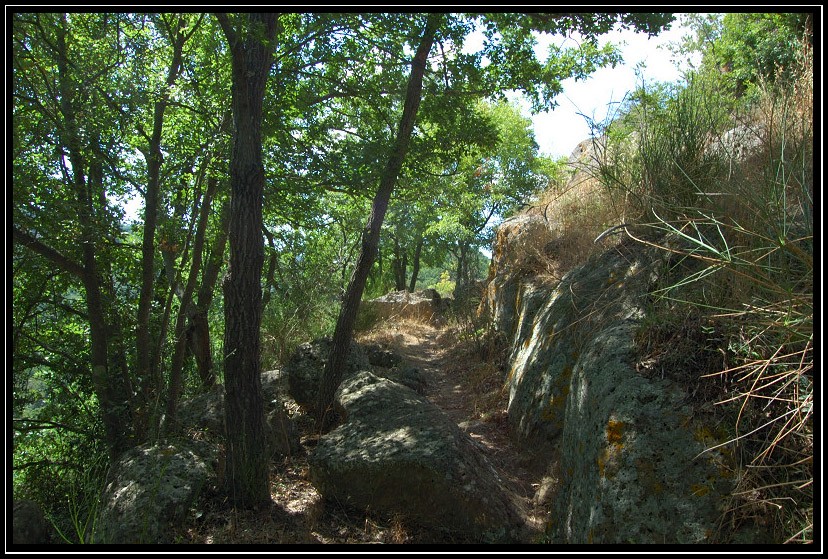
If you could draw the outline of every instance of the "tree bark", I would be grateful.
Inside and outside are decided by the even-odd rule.
[[[221,205],[220,214],[220,229],[213,241],[210,252],[210,256],[205,267],[195,304],[196,310],[191,320],[187,335],[189,349],[194,356],[202,386],[211,386],[215,384],[215,375],[213,367],[208,316],[219,274],[222,264],[229,231],[229,199],[225,199]]]
[[[74,102],[76,88],[70,76],[70,60],[66,38],[68,23],[63,13],[62,23],[57,30],[57,54],[58,78],[61,97],[60,102],[63,124],[60,134],[62,144],[66,147],[72,168],[72,183],[81,231],[81,264],[71,266],[71,270],[80,270],[85,290],[85,296],[90,328],[91,376],[100,407],[110,457],[113,461],[118,455],[132,446],[134,436],[129,406],[129,394],[117,389],[119,384],[109,366],[108,329],[102,285],[98,270],[96,242],[100,235],[95,226],[93,199],[85,173],[86,164],[82,152]],[[42,254],[58,254],[57,252],[44,250]]]
[[[183,388],[183,367],[186,354],[188,338],[186,326],[189,318],[191,322],[196,315],[195,307],[192,303],[193,295],[200,272],[207,225],[213,197],[217,189],[218,179],[211,177],[208,180],[208,186],[202,200],[192,251],[192,261],[187,282],[182,295],[174,332],[174,349],[171,367],[166,409],[166,426],[168,430],[175,427],[176,421],[177,402]]]
[[[335,392],[341,382],[347,359],[357,313],[368,275],[376,257],[382,223],[398,176],[408,149],[422,95],[422,85],[429,53],[436,33],[443,19],[443,14],[429,14],[425,29],[413,59],[402,115],[395,142],[380,180],[380,184],[372,204],[371,214],[363,233],[361,250],[342,305],[333,336],[331,353],[326,365],[321,381],[316,416],[320,428],[325,429]]]
[[[415,290],[420,267],[420,260],[424,239],[422,232],[418,231],[417,244],[416,244],[414,256],[412,264],[412,273],[408,290],[413,293]]]
[[[395,280],[395,291],[402,291],[406,289],[407,261],[407,254],[404,247],[401,247],[398,238],[394,237],[394,250],[392,266]]]
[[[264,180],[261,128],[265,87],[272,65],[278,15],[253,13],[236,16],[245,22],[235,28],[226,14],[215,14],[229,42],[232,59],[232,97],[234,120],[233,144],[230,161],[231,201],[229,233],[230,253],[230,273],[224,285],[225,323],[224,351],[225,363],[226,488],[231,501],[242,508],[254,508],[270,503],[269,468],[264,429],[263,403],[260,374],[260,329],[262,310],[261,278],[263,263],[262,215]]]
[[[184,35],[170,36],[173,43],[173,57],[168,70],[165,85],[153,108],[153,126],[146,151],[143,151],[147,166],[147,182],[145,192],[145,206],[142,245],[141,276],[141,285],[138,304],[136,331],[136,361],[141,393],[143,412],[138,419],[140,431],[146,431],[157,418],[157,411],[153,408],[162,385],[161,373],[153,363],[153,349],[150,322],[151,307],[154,288],[155,236],[158,223],[158,212],[161,183],[160,175],[163,159],[161,144],[165,112],[169,101],[169,92],[180,72],[182,61],[183,47],[185,39]]]

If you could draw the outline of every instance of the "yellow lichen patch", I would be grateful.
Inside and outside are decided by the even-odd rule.
[[[597,459],[597,464],[600,477],[604,477],[611,480],[619,470],[618,457],[621,451],[621,445],[611,444],[604,448],[602,452]]]
[[[606,429],[606,434],[608,442],[612,444],[620,445],[623,438],[623,431],[625,426],[624,422],[614,420],[610,419],[607,424]]]
[[[615,474],[618,468],[618,462],[617,458],[620,454],[623,448],[623,442],[622,444],[625,423],[611,418],[608,422],[605,430],[608,444],[604,449],[602,453],[597,459],[599,474],[602,477],[612,478]]]
[[[545,420],[562,420],[562,416],[567,398],[570,391],[570,385],[572,373],[572,365],[566,365],[558,376],[552,388],[552,395],[549,397],[548,404],[541,413],[541,418]]]
[[[695,484],[690,487],[692,495],[699,497],[706,495],[710,491],[710,487],[704,484]]]

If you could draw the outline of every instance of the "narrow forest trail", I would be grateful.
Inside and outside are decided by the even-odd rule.
[[[506,412],[507,396],[502,389],[502,373],[492,364],[481,359],[470,341],[461,341],[457,330],[450,327],[439,328],[427,323],[406,320],[398,322],[387,321],[378,328],[356,337],[359,342],[380,344],[400,355],[421,371],[427,383],[426,397],[443,411],[476,442],[479,449],[492,464],[523,515],[526,531],[521,543],[535,543],[541,540],[547,512],[533,500],[545,473],[534,466],[528,451],[519,449],[509,437]],[[262,510],[238,510],[232,507],[221,490],[215,487],[205,492],[196,507],[199,511],[195,519],[179,527],[174,538],[181,543],[210,544],[346,544],[379,543],[406,544],[476,543],[462,539],[447,541],[443,533],[398,520],[395,516],[356,510],[334,502],[325,501],[310,481],[308,456],[312,449],[308,441],[317,438],[305,435],[301,452],[273,463],[271,470],[271,493],[273,506]],[[312,425],[311,418],[300,415],[305,426]]]
[[[458,342],[456,333],[422,322],[406,321],[400,325],[392,325],[384,333],[382,340],[424,374],[427,381],[426,397],[443,411],[478,444],[479,448],[495,467],[498,473],[505,482],[505,488],[512,492],[517,506],[523,513],[528,532],[540,538],[546,514],[542,507],[535,504],[535,496],[544,472],[535,465],[527,451],[519,448],[510,437],[506,411],[508,396],[497,379],[493,378],[491,365],[489,374],[480,374],[480,368],[486,369],[486,364]]]

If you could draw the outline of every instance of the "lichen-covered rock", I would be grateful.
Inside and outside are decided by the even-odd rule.
[[[322,437],[309,459],[311,480],[324,497],[362,509],[396,513],[423,526],[442,529],[476,538],[482,542],[500,542],[517,541],[523,526],[519,511],[505,488],[506,484],[470,439],[438,408],[412,390],[366,371],[345,380],[337,391],[336,401],[345,418],[345,422]]]
[[[13,523],[12,530],[12,543],[15,545],[39,545],[52,543],[50,541],[52,530],[51,526],[46,518],[40,505],[28,499],[14,500],[12,519]]]
[[[112,467],[101,500],[101,510],[93,537],[94,543],[121,544],[143,544],[170,543],[171,528],[186,518],[190,507],[206,482],[211,472],[207,464],[188,447],[179,444],[175,445],[143,445],[127,451]]]
[[[426,378],[420,369],[402,361],[401,363],[391,368],[384,371],[377,371],[377,375],[403,385],[413,390],[421,395],[425,395],[428,385]]]
[[[289,359],[283,374],[287,376],[290,394],[298,404],[307,409],[312,409],[316,405],[321,376],[329,356],[332,342],[330,338],[325,337],[301,345]],[[421,394],[425,391],[427,384],[425,377],[419,370],[405,362],[401,356],[377,346],[364,346],[352,341],[348,357],[348,365],[342,378],[349,378],[360,371],[369,370],[380,376],[402,384]]]
[[[364,346],[364,349],[371,365],[383,367],[392,367],[402,363],[402,356],[377,344],[369,344]]]
[[[266,430],[268,444],[271,456],[293,456],[301,452],[300,435],[299,430],[295,420],[291,417],[283,407],[274,407],[269,408],[266,417]]]
[[[550,505],[551,541],[562,543],[704,543],[713,534],[721,511],[717,508],[732,486],[726,454],[715,451],[703,453],[705,427],[692,413],[683,387],[667,378],[648,378],[636,371],[634,335],[645,313],[645,298],[659,275],[664,273],[668,253],[627,239],[566,273],[557,284],[543,284],[531,276],[515,279],[514,273],[503,275],[510,290],[504,295],[493,294],[488,312],[511,319],[495,321],[512,340],[508,412],[510,425],[519,441],[546,457],[561,457],[556,469],[559,484],[554,493],[542,497]],[[501,248],[506,253],[514,249],[508,244]],[[497,290],[497,276],[491,280]]]
[[[284,366],[284,371],[287,376],[290,394],[299,405],[306,409],[313,409],[317,402],[321,378],[332,348],[332,339],[328,336],[300,345]],[[352,340],[348,354],[346,370],[342,378],[347,378],[358,371],[370,369],[370,362],[360,346]]]
[[[702,454],[706,447],[699,433],[702,426],[692,419],[692,410],[682,389],[669,380],[644,378],[631,367],[633,324],[626,323],[605,329],[592,339],[572,369],[563,429],[560,439],[562,486],[552,508],[555,538],[568,543],[705,543],[712,536],[722,511],[718,507],[734,485],[729,470],[723,467],[728,458],[719,451]]]
[[[513,336],[513,349],[510,357],[511,369],[508,376],[509,396],[508,410],[510,423],[520,439],[532,445],[554,442],[563,429],[565,404],[570,392],[572,373],[582,354],[601,329],[643,317],[643,297],[655,276],[655,269],[660,263],[654,250],[642,251],[630,241],[597,256],[565,275],[554,289],[544,292],[543,287],[529,282],[521,290],[527,294],[515,302],[519,310]]]
[[[545,259],[548,257],[547,248],[555,238],[542,214],[521,214],[503,222],[497,230],[489,272],[489,282],[484,289],[479,312],[490,319],[493,329],[513,336],[516,326],[516,311],[519,306],[519,301],[527,281],[539,284],[549,284],[548,280],[529,280],[539,269],[543,268]]]

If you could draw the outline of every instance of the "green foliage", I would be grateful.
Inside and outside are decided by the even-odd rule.
[[[223,320],[221,280],[227,278],[226,217],[221,204],[228,199],[231,119],[231,51],[215,15],[194,13],[15,13],[10,18],[13,253],[12,327],[15,490],[47,506],[66,539],[82,540],[93,503],[91,496],[112,417],[124,423],[132,445],[152,436],[154,415],[170,392],[177,315],[187,316],[185,288],[209,318],[210,339],[205,340],[221,381]],[[370,199],[389,156],[410,71],[410,51],[427,17],[427,13],[280,13],[274,66],[263,104],[265,267],[263,275],[263,367],[276,366],[299,343],[330,331],[358,253]],[[655,33],[672,19],[665,14],[493,14],[482,16],[447,13],[428,63],[418,120],[383,236],[371,288],[376,295],[388,290],[393,260],[407,257],[410,271],[418,248],[423,280],[438,284],[437,272],[454,268],[457,284],[480,277],[487,266],[478,249],[489,241],[494,221],[524,204],[561,170],[555,163],[538,156],[529,121],[505,102],[486,102],[515,87],[530,94],[536,107],[550,107],[562,81],[619,61],[614,47],[600,49],[592,39],[616,23]],[[543,62],[535,57],[533,32],[564,32],[578,30],[591,38],[579,49],[554,50]],[[477,53],[463,53],[462,44],[478,22],[486,28],[487,44]],[[198,219],[210,184],[218,184],[200,244]],[[198,388],[195,363],[189,353],[184,366],[184,396]]]
[[[794,76],[803,50],[813,43],[812,27],[813,13],[729,13],[725,14],[709,14],[705,17],[697,14],[687,15],[686,22],[694,30],[695,36],[688,36],[678,48],[682,53],[699,52],[703,55],[701,71],[708,73],[721,74],[723,83],[737,94],[748,93],[752,97],[758,93],[757,86],[763,82],[779,80],[790,82]]]
[[[428,286],[437,290],[439,294],[443,297],[448,296],[453,293],[456,285],[456,282],[450,280],[450,275],[448,271],[443,271],[440,276],[440,280],[432,286]]]

